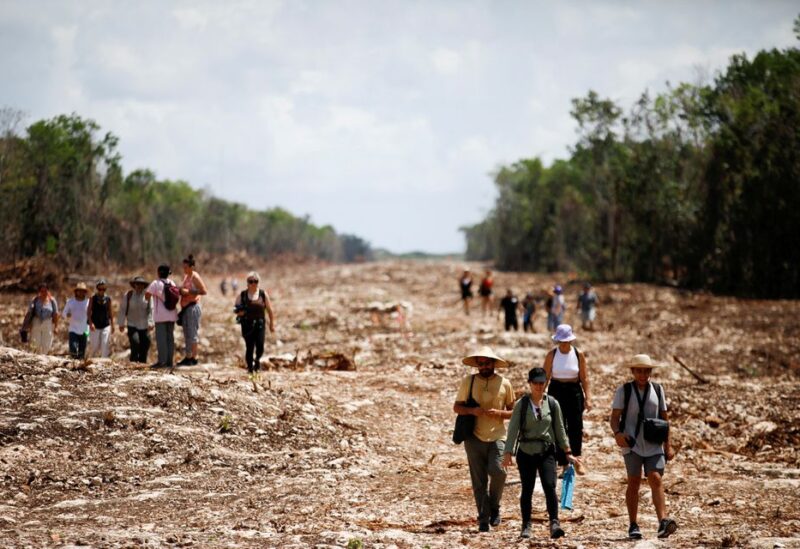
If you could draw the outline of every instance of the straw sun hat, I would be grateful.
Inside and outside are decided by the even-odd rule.
[[[622,363],[622,367],[627,368],[661,368],[666,367],[666,364],[658,363],[654,362],[648,354],[638,354]]]
[[[496,355],[491,348],[487,346],[483,346],[473,353],[462,359],[463,364],[474,367],[478,367],[476,360],[478,358],[492,358],[495,362],[494,367],[508,367],[508,362]]]

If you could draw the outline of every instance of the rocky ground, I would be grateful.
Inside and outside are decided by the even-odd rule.
[[[648,490],[643,490],[640,522],[646,538],[635,547],[800,547],[800,302],[750,301],[644,285],[602,285],[596,288],[602,301],[597,331],[578,331],[578,346],[587,353],[596,407],[587,414],[584,454],[589,473],[577,481],[574,511],[561,513],[568,536],[553,543],[545,535],[543,494],[534,495],[535,537],[527,543],[519,540],[518,473],[512,468],[504,498],[504,523],[489,534],[477,534],[465,455],[450,439],[453,421],[452,405],[459,379],[468,372],[459,359],[477,345],[489,344],[512,364],[505,373],[521,392],[528,368],[540,364],[551,345],[539,312],[535,334],[504,333],[497,313],[464,315],[457,300],[458,264],[417,262],[271,269],[263,273],[278,315],[278,338],[270,342],[261,380],[249,380],[243,367],[243,345],[232,317],[232,297],[221,297],[218,277],[208,276],[212,292],[203,305],[202,364],[168,373],[127,363],[124,336],[115,335],[113,359],[79,363],[67,359],[63,326],[53,357],[33,356],[20,347],[16,334],[27,295],[0,294],[0,491],[0,547],[90,546],[95,547],[634,547],[625,537],[624,468],[607,426],[612,390],[627,377],[617,364],[632,354],[644,352],[671,365],[656,376],[666,386],[678,452],[665,477],[670,511],[681,527],[666,541],[655,540],[656,523]],[[500,272],[496,277],[497,290],[539,291],[557,281],[555,277]],[[375,302],[409,301],[413,308],[407,331],[395,317],[374,314]],[[709,381],[703,385],[677,364],[674,356]],[[119,295],[127,288],[120,276],[111,295]],[[568,286],[571,306],[580,286]]]

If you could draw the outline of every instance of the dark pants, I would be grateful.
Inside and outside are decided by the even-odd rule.
[[[545,496],[547,510],[550,521],[558,518],[558,502],[556,494],[556,466],[554,452],[550,451],[542,454],[530,455],[518,450],[516,458],[521,481],[520,509],[523,525],[530,522],[532,507],[532,498],[537,472],[540,478]]]
[[[525,312],[523,316],[523,328],[525,332],[529,331],[533,332],[533,327],[532,323],[533,313]]]
[[[507,331],[511,328],[516,331],[518,330],[518,321],[516,316],[506,316],[505,319],[505,330]]]
[[[484,442],[475,437],[469,437],[464,443],[469,465],[473,492],[477,510],[479,523],[488,523],[492,515],[498,514],[506,479],[506,473],[501,466],[504,444],[503,440]]]
[[[87,342],[87,338],[86,334],[77,334],[69,331],[68,338],[68,343],[70,356],[75,359],[83,359],[85,356]]]
[[[151,342],[147,329],[139,329],[128,326],[127,331],[131,352],[130,359],[132,362],[145,363],[147,362],[147,357]]]
[[[260,360],[263,354],[265,337],[265,319],[257,319],[253,320],[243,319],[241,325],[242,335],[245,340],[246,348],[245,359],[247,364],[248,372],[260,371]]]
[[[574,456],[581,456],[583,429],[584,396],[582,388],[579,382],[562,382],[552,379],[548,389],[548,394],[552,396],[559,402],[564,420],[565,427],[571,451]],[[556,458],[559,465],[567,465],[568,461],[561,448],[557,448]]]

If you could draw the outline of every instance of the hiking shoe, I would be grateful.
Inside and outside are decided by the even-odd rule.
[[[498,527],[501,523],[502,521],[500,515],[499,510],[496,512],[491,514],[490,522],[489,523],[491,527]]]
[[[161,363],[155,363],[151,365],[150,364],[149,368],[154,369],[158,369],[167,367],[165,364]]]
[[[182,360],[176,363],[176,366],[185,366],[192,365],[192,359],[188,357],[184,357]]]
[[[642,539],[642,534],[637,523],[634,522],[629,524],[628,535],[629,539]]]
[[[480,522],[479,525],[479,532],[489,532],[490,529],[489,524],[488,522]]]
[[[564,536],[565,534],[564,530],[560,526],[558,519],[553,519],[550,524],[550,536],[553,540]]]
[[[673,519],[669,518],[665,518],[660,521],[659,526],[657,533],[657,538],[666,538],[677,530],[677,523]]]
[[[197,358],[192,358],[191,361],[191,365],[198,365],[198,361]]]
[[[530,538],[531,536],[531,530],[530,523],[524,523],[521,532],[520,537],[523,538]]]

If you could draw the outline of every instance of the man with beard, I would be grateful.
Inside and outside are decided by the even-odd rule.
[[[474,432],[464,442],[469,465],[473,492],[478,513],[479,532],[488,532],[490,525],[495,528],[501,524],[500,504],[506,478],[506,474],[501,464],[504,450],[506,430],[503,420],[510,419],[515,401],[514,390],[509,380],[495,372],[495,368],[507,366],[507,362],[498,356],[488,347],[483,347],[478,351],[466,357],[462,361],[465,365],[478,368],[478,373],[467,376],[462,379],[453,409],[456,414],[476,416]],[[467,406],[470,397],[478,406]]]

